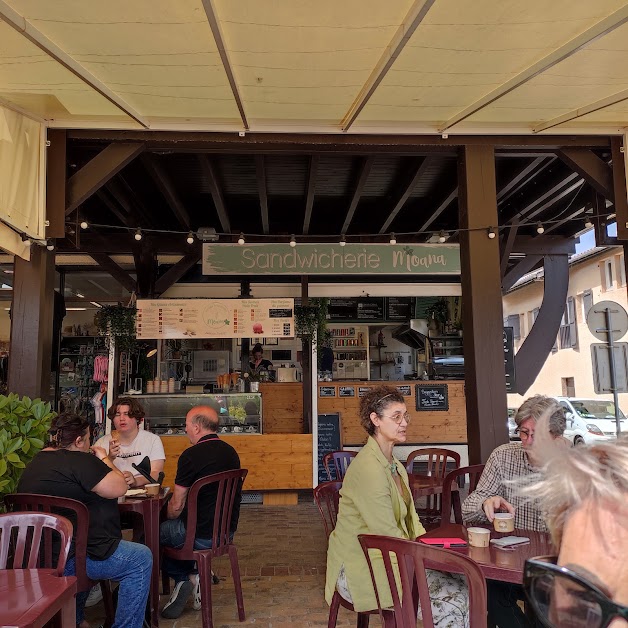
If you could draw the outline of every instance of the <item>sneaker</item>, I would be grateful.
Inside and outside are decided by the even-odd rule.
[[[200,577],[198,574],[190,575],[190,580],[194,586],[193,597],[193,608],[197,611],[201,609],[201,596]]]
[[[102,601],[103,597],[101,589],[100,584],[96,584],[90,591],[85,603],[85,607],[90,607],[94,606],[101,601]]]
[[[179,618],[194,588],[194,584],[189,580],[185,580],[177,583],[169,600],[163,608],[161,612],[161,616],[167,619],[175,619]]]

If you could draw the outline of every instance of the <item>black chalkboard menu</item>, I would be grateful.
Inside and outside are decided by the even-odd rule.
[[[506,391],[509,393],[514,391],[516,381],[515,368],[514,335],[514,329],[511,327],[505,327],[503,331],[503,342],[504,360],[506,380]]]
[[[350,299],[336,298],[331,298],[329,304],[328,312],[330,321],[338,322],[379,321],[384,321],[384,297],[369,297],[367,298],[354,298]]]
[[[417,411],[446,411],[449,409],[448,398],[448,384],[415,384],[416,408]]]
[[[411,386],[409,385],[401,385],[396,387],[399,392],[404,396],[411,396]]]
[[[318,414],[318,436],[317,440],[318,446],[318,483],[324,482],[329,480],[322,461],[325,454],[342,449],[341,428],[340,413],[334,413],[330,414]]]
[[[335,397],[336,395],[336,388],[333,386],[320,386],[319,389],[319,397]]]
[[[385,318],[386,321],[397,322],[404,322],[408,321],[414,317],[415,301],[415,297],[386,297]]]
[[[339,386],[339,397],[355,397],[355,387],[353,386]]]

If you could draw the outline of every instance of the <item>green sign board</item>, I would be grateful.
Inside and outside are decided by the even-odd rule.
[[[453,244],[423,244],[413,243],[396,245],[384,244],[347,244],[343,247],[338,244],[297,244],[296,248],[285,244],[253,244],[249,245],[225,244],[203,244],[203,275],[262,275],[266,274],[285,275],[458,275],[460,271],[459,245]]]

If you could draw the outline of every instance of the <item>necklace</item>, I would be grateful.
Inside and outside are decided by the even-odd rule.
[[[398,474],[396,463],[395,461],[394,461],[390,463],[389,467],[392,475],[394,476]]]

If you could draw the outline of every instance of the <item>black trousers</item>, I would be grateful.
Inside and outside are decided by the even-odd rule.
[[[521,600],[526,601],[524,592],[521,586],[519,585],[487,579],[488,609],[488,624],[489,628],[537,628],[543,626],[536,619],[526,616],[517,602]]]

